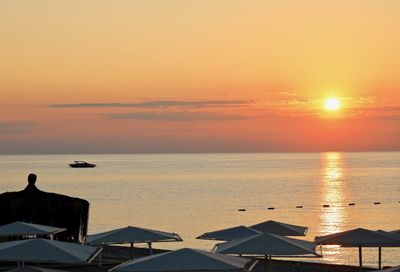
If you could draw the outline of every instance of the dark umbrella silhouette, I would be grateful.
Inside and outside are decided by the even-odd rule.
[[[16,192],[7,192],[0,195],[0,209],[1,213],[0,220],[0,225],[8,224],[17,221],[39,224],[57,227],[66,228],[67,231],[57,234],[56,239],[65,241],[76,242],[81,242],[87,233],[89,202],[83,199],[71,197],[59,194],[45,192],[38,189],[35,184],[37,177],[35,174],[29,174],[28,179],[28,185],[24,190]]]

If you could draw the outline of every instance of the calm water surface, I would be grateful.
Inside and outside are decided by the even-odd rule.
[[[29,172],[38,174],[37,186],[42,190],[60,193],[87,199],[90,203],[89,234],[131,225],[179,233],[185,240],[181,243],[161,243],[154,246],[164,248],[194,247],[210,250],[215,243],[194,239],[199,235],[206,232],[239,225],[250,225],[271,219],[310,227],[305,239],[312,240],[316,236],[359,227],[388,230],[400,229],[400,152],[377,153],[240,154],[178,154],[130,155],[62,155],[0,156],[0,192],[21,190],[27,185],[26,178]],[[323,248],[324,258],[317,261],[332,263],[358,264],[358,249],[345,249],[332,246]],[[399,265],[400,249],[383,248],[383,265]],[[74,160],[84,160],[95,163],[99,167],[92,169],[72,169],[67,165]],[[376,267],[377,249],[365,249],[364,264]],[[245,208],[247,212],[238,212],[238,208]],[[323,208],[322,204],[329,204],[330,208]],[[301,204],[304,209],[295,209]],[[374,205],[378,200],[382,205]],[[347,206],[354,201],[355,206]],[[275,206],[275,210],[267,209]]]

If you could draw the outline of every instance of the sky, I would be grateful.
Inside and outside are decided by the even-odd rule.
[[[0,154],[75,153],[288,152],[353,151],[400,151],[400,0],[343,0],[329,1],[311,0],[247,1],[227,0],[153,0],[133,1],[1,0],[0,5]],[[336,111],[327,111],[323,105],[328,97],[338,98],[342,107]]]

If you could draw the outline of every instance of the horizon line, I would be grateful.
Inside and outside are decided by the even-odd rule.
[[[74,152],[62,153],[58,152],[52,153],[4,153],[4,154],[0,152],[0,156],[19,156],[42,155],[169,155],[167,154],[174,155],[197,154],[277,154],[281,153],[288,154],[299,154],[322,153],[379,153],[400,152],[400,150],[351,150],[347,151],[333,150],[325,151],[246,151],[232,151],[216,152],[212,152],[206,151],[202,152],[196,151],[198,152],[97,152]]]

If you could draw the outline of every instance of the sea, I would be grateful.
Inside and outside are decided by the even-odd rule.
[[[89,235],[129,225],[177,233],[183,238],[184,242],[155,243],[152,247],[170,249],[185,247],[211,250],[216,242],[195,239],[206,232],[242,225],[248,226],[268,220],[274,220],[309,227],[307,235],[299,238],[312,241],[314,237],[361,227],[376,230],[380,229],[388,231],[400,229],[400,152],[342,153],[330,152],[324,153],[178,154],[121,154],[15,155],[0,155],[0,193],[8,191],[19,191],[26,187],[28,173],[38,174],[37,187],[42,190],[86,199],[90,202]],[[305,260],[315,262],[358,265],[358,249],[335,246],[323,246],[323,258]],[[399,265],[400,248],[382,248],[383,266]],[[378,248],[363,249],[363,261],[366,266],[377,267]],[[74,169],[67,165],[75,160],[82,160],[94,163],[98,166],[92,169]]]

